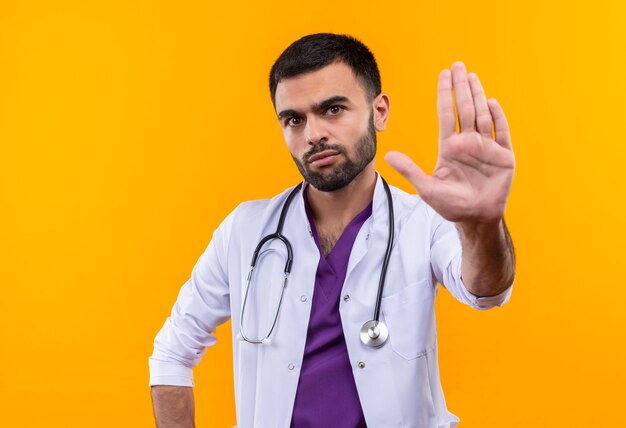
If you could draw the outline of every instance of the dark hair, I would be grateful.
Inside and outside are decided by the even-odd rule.
[[[271,68],[269,80],[269,84],[272,101],[274,104],[277,85],[281,80],[317,70],[336,62],[342,62],[349,66],[357,78],[361,80],[368,96],[371,100],[381,92],[381,83],[380,74],[373,54],[363,43],[351,36],[328,33],[320,33],[305,36],[291,44],[279,57]]]

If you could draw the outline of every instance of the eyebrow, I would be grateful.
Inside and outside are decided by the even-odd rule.
[[[322,111],[337,103],[350,103],[350,99],[344,96],[337,95],[329,98],[318,103],[312,105],[310,110],[317,111]],[[278,119],[280,120],[285,117],[290,116],[298,116],[302,113],[293,109],[282,110],[278,115]]]

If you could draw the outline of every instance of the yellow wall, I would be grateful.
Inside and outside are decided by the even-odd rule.
[[[392,148],[408,152],[428,171],[435,165],[437,141],[435,98],[438,71],[459,58],[480,75],[488,95],[498,98],[509,118],[518,165],[507,214],[518,254],[518,275],[513,299],[504,308],[482,313],[460,305],[443,290],[437,304],[443,384],[450,410],[462,417],[462,427],[612,427],[622,424],[625,348],[624,213],[626,7],[622,1],[436,1],[388,2],[342,1],[289,2],[131,1],[1,1],[0,7],[0,425],[8,427],[152,427],[147,361],[154,336],[168,315],[178,291],[222,218],[242,200],[271,196],[300,178],[283,144],[266,89],[267,71],[281,50],[301,35],[322,31],[345,32],[361,38],[376,53],[393,108],[388,130],[379,137],[381,154]],[[227,427],[235,423],[229,324],[218,329],[218,345],[209,351],[196,372],[197,423],[202,427]],[[378,169],[394,184],[409,190],[410,186],[382,162]]]

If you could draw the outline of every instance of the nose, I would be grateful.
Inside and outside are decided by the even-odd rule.
[[[305,136],[306,140],[309,145],[314,145],[323,142],[327,141],[327,136],[323,124],[318,121],[318,119],[313,117],[307,119],[305,127]]]

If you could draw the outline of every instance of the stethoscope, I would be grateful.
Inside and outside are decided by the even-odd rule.
[[[263,237],[255,248],[247,277],[247,284],[241,312],[239,339],[254,344],[268,344],[270,336],[276,325],[293,260],[293,251],[290,242],[282,233],[284,223],[288,208],[294,197],[302,187],[301,182],[289,194],[282,208],[276,232]],[[287,257],[284,268],[284,273],[281,293],[272,324],[268,333],[262,339],[255,339],[247,337],[243,328],[245,311],[252,277],[263,246],[268,242],[277,239],[283,242],[287,250]],[[360,331],[360,339],[364,345],[371,347],[380,347],[387,341],[389,334],[387,326],[379,320],[385,279],[394,239],[394,216],[391,192],[385,180],[380,177],[387,197],[389,216],[389,233],[386,251],[381,271],[373,319],[364,323]]]

